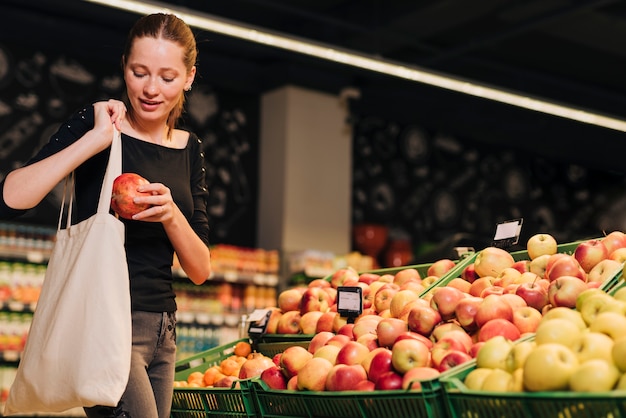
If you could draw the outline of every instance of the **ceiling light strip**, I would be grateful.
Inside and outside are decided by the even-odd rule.
[[[626,132],[626,121],[616,118],[493,87],[399,63],[374,57],[295,37],[275,33],[232,21],[183,8],[174,8],[163,3],[135,0],[83,0],[85,1],[132,12],[142,15],[158,12],[169,12],[177,15],[191,26],[256,43],[287,50],[339,63],[430,85],[531,110],[540,112],[576,121],[620,131]]]

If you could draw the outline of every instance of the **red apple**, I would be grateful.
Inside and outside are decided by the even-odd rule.
[[[534,333],[540,322],[543,317],[540,310],[530,306],[527,306],[518,308],[513,311],[513,318],[512,322],[518,329],[522,335],[530,333]]]
[[[503,336],[509,340],[514,341],[520,338],[521,334],[520,330],[509,320],[502,318],[496,318],[488,321],[484,324],[481,327],[478,334],[478,341],[487,341],[498,335]]]
[[[332,332],[334,323],[335,317],[339,316],[338,312],[334,311],[329,311],[323,313],[318,319],[316,326],[316,333],[327,331],[328,332]]]
[[[269,388],[274,389],[287,389],[287,380],[282,370],[279,367],[273,366],[266,369],[261,373],[260,378]]]
[[[530,271],[530,266],[531,260],[520,260],[515,262],[511,267],[517,270],[522,274]]]
[[[386,283],[376,291],[376,293],[374,296],[373,305],[378,313],[379,313],[390,308],[392,298],[399,290],[399,286],[393,283]]]
[[[515,294],[505,293],[501,295],[501,298],[507,302],[512,308],[514,310],[519,307],[526,306],[528,306],[525,300],[520,296]]]
[[[410,302],[405,305],[404,306],[400,312],[397,317],[400,319],[405,320],[403,321],[408,322],[408,317],[411,310],[416,307],[421,306],[425,306],[430,307],[430,302],[425,299],[421,298],[419,298],[415,300]]]
[[[353,327],[354,329],[354,323],[347,323],[343,325],[337,330],[337,334],[342,334],[346,335],[352,339],[354,340]]]
[[[464,293],[469,294],[470,286],[471,288],[471,283],[465,280],[460,277],[456,277],[449,281],[446,286],[452,287],[456,288]]]
[[[369,368],[368,379],[373,382],[376,383],[380,375],[388,371],[393,370],[392,363],[392,351],[388,349],[383,349],[385,350],[378,351],[372,358],[369,364]]]
[[[393,280],[393,283],[398,284],[396,285],[401,286],[405,283],[411,281],[415,281],[420,282],[421,278],[420,274],[418,270],[414,268],[404,268],[395,273]]]
[[[337,355],[336,362],[338,364],[345,364],[349,365],[356,364],[360,364],[365,358],[370,351],[368,347],[356,341],[349,341],[341,348]]]
[[[479,297],[484,290],[485,289],[493,286],[496,278],[492,276],[485,276],[477,279],[473,282],[470,287],[469,294],[473,296]]]
[[[470,263],[472,264],[469,264],[463,269],[461,274],[461,278],[469,282],[470,284],[474,282],[478,277],[477,273],[475,271],[475,267],[474,263]]]
[[[412,290],[398,290],[393,296],[389,307],[391,316],[397,318],[398,318],[403,308],[408,304],[419,299],[419,293],[415,292]]]
[[[392,353],[392,364],[394,370],[401,374],[416,366],[427,366],[430,362],[430,351],[427,345],[416,339],[403,339],[396,342],[391,349]]]
[[[328,374],[334,366],[331,362],[324,358],[319,357],[312,358],[300,368],[297,374],[297,389],[301,391],[305,390],[312,391],[321,391],[325,390],[326,382]]]
[[[310,287],[305,290],[302,295],[300,304],[299,308],[302,315],[308,312],[315,311],[326,312],[330,305],[330,296],[323,288],[319,287]]]
[[[404,373],[403,378],[402,385],[402,389],[407,390],[420,391],[422,390],[422,386],[421,382],[425,381],[429,381],[439,377],[440,373],[436,368],[430,367],[416,367],[411,369]]]
[[[465,348],[464,343],[458,340],[452,339],[442,339],[434,344],[430,352],[431,357],[431,365],[439,370],[440,370],[440,364],[443,359],[449,352],[454,350],[458,351],[469,352]]]
[[[478,310],[478,308],[484,299],[480,297],[469,296],[461,300],[460,300],[455,309],[455,317],[459,323],[464,329],[472,331],[478,328],[475,320],[475,316]]]
[[[511,322],[513,310],[509,304],[498,295],[489,295],[484,298],[477,311],[475,317],[476,324],[481,327],[488,321],[492,319],[499,318],[505,319]]]
[[[439,312],[443,320],[451,319],[454,315],[455,308],[461,299],[465,298],[466,294],[458,289],[452,287],[444,286],[442,287],[438,287],[433,289],[430,305],[431,307]]]
[[[378,347],[374,349],[370,351],[370,352],[362,362],[361,364],[364,368],[365,370],[369,377],[369,374],[373,371],[369,370],[371,369],[371,363],[373,359],[379,352],[384,351],[388,351],[391,356],[391,350],[385,347]]]
[[[578,295],[588,288],[586,282],[577,277],[567,276],[561,276],[551,282],[548,291],[549,302],[554,306],[562,307],[575,308]]]
[[[443,335],[437,342],[438,343],[445,341],[453,340],[461,343],[463,347],[463,351],[469,351],[474,342],[472,336],[463,330],[453,329]]]
[[[285,373],[287,378],[297,375],[299,370],[311,359],[313,358],[313,354],[303,347],[302,346],[294,345],[286,348],[283,352],[281,358],[281,366]]]
[[[331,277],[330,282],[331,286],[334,288],[341,286],[343,286],[346,280],[353,280],[358,283],[359,278],[359,274],[354,268],[350,267],[344,267],[346,268],[341,268],[334,272]]]
[[[431,340],[427,337],[416,332],[410,331],[406,331],[408,332],[401,333],[397,338],[394,344],[399,341],[403,339],[416,339],[424,343],[429,349],[432,348],[433,344],[434,344],[432,340]]]
[[[317,349],[327,344],[330,339],[336,335],[332,332],[328,331],[323,331],[314,335],[311,339],[308,346],[308,349],[313,355]]]
[[[363,345],[369,349],[371,351],[379,347],[379,345],[378,338],[376,334],[364,334],[355,341]]]
[[[427,275],[430,276],[442,277],[450,270],[455,267],[456,263],[449,259],[441,259],[436,261],[429,266],[427,270]]]
[[[332,337],[326,342],[326,345],[335,345],[341,348],[342,347],[344,346],[349,342],[354,340],[345,335],[341,334],[337,334]]]
[[[299,310],[301,298],[305,288],[299,287],[297,288],[292,288],[281,291],[279,294],[277,301],[278,306],[283,313],[288,311],[292,311]]]
[[[331,369],[327,376],[325,388],[328,391],[341,391],[352,390],[362,381],[367,379],[367,375],[365,370],[362,365],[358,364],[349,365],[343,364],[336,364]]]
[[[470,361],[473,359],[471,355],[468,352],[456,350],[450,350],[443,358],[440,363],[438,369],[441,372],[449,370],[451,368]]]
[[[309,311],[302,314],[299,322],[300,330],[302,334],[315,334],[317,327],[317,323],[319,319],[324,313],[320,311]]]
[[[594,239],[580,242],[575,249],[574,256],[582,268],[587,273],[596,265],[603,260],[608,258],[609,254],[608,250],[602,241],[603,240]]]
[[[578,261],[574,256],[558,253],[549,258],[544,277],[550,281],[553,281],[557,278],[563,276],[572,276],[577,277],[586,282],[586,273],[580,265]],[[558,254],[562,254],[562,256],[555,259]],[[552,259],[554,262],[550,263]]]
[[[485,343],[484,341],[476,341],[472,346],[469,351],[469,354],[473,357],[471,358],[476,358],[477,354],[480,349]]]
[[[503,287],[494,285],[483,289],[479,296],[483,298],[483,300],[486,296],[491,295],[502,295],[505,293],[505,289]]]
[[[327,288],[331,286],[331,285],[329,281],[324,279],[318,278],[319,279],[314,279],[308,283],[307,287],[318,287]]]
[[[384,373],[380,375],[375,386],[375,390],[397,390],[402,389],[402,383],[403,379],[402,375],[392,370]]]
[[[516,291],[516,295],[517,295],[524,299],[527,305],[541,311],[545,305],[549,303],[548,297],[547,290],[535,281],[527,283],[523,283],[519,285]],[[538,278],[540,276],[535,276]]]
[[[358,317],[355,321],[354,326],[352,330],[353,332],[354,339],[357,340],[363,335],[368,334],[376,334],[377,325],[383,318],[377,315],[365,315]]]
[[[375,383],[369,380],[363,380],[359,382],[355,386],[354,390],[359,391],[374,391],[375,389]]]
[[[301,314],[299,310],[293,310],[284,312],[278,321],[277,325],[276,330],[278,334],[300,334],[300,324]]]
[[[148,180],[135,173],[123,173],[114,179],[110,204],[113,211],[123,218],[132,220],[132,216],[151,207],[153,205],[145,204],[139,204],[134,202],[134,197],[151,196],[152,192],[139,192],[138,187],[145,185],[150,184]]]
[[[373,273],[360,273],[359,276],[358,281],[361,282],[368,284],[368,285],[378,280],[380,276],[379,274]]]
[[[626,248],[626,234],[621,231],[613,231],[600,239],[607,249],[609,255],[615,250],[619,248]]]
[[[435,309],[429,306],[420,305],[412,308],[407,317],[406,321],[409,330],[427,336],[429,336],[436,325],[442,322],[441,314]]]
[[[277,307],[270,307],[271,312],[269,317],[267,321],[266,332],[268,334],[276,334],[277,332],[277,327],[279,320],[282,315],[282,311]]]
[[[378,337],[379,345],[385,347],[391,347],[394,343],[399,335],[404,332],[408,331],[408,327],[406,322],[400,319],[396,318],[384,318],[378,322],[376,329],[376,333]]]

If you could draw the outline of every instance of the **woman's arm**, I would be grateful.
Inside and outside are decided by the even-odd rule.
[[[87,132],[81,138],[65,148],[47,157],[36,162],[17,169],[8,174],[4,182],[3,193],[4,201],[8,207],[15,209],[29,209],[34,207],[63,179],[77,167],[89,158],[110,146],[113,135],[113,124],[121,129],[121,121],[125,114],[125,107],[123,103],[115,100],[104,102],[94,103],[95,127]]]

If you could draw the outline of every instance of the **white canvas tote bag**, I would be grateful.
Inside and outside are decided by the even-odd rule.
[[[66,229],[62,229],[60,216],[56,240],[48,265],[41,293],[31,325],[28,337],[5,408],[5,415],[19,413],[60,412],[77,407],[100,405],[115,406],[125,390],[129,376],[132,342],[129,278],[124,245],[124,227],[121,221],[109,213],[113,180],[121,173],[121,134],[114,128],[115,132],[108,164],[96,214],[78,224],[70,225],[73,195],[70,191]]]

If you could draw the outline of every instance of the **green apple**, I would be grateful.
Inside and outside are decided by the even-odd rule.
[[[464,379],[464,383],[467,388],[471,390],[481,390],[485,379],[494,369],[488,368],[482,368],[478,367],[469,372]]]
[[[481,390],[491,392],[511,392],[513,388],[514,384],[514,379],[512,373],[501,369],[492,369],[490,373],[485,377]]]
[[[525,389],[532,392],[543,391],[568,390],[570,378],[577,368],[579,364],[577,357],[572,350],[562,344],[552,343],[538,345],[528,356],[523,368],[523,379]]]
[[[580,363],[584,363],[588,360],[595,359],[601,359],[613,363],[613,356],[612,351],[614,344],[613,339],[607,335],[602,333],[589,331],[585,331],[580,334],[580,338],[573,344],[572,349],[577,356]]]
[[[576,306],[586,324],[589,325],[595,318],[604,306],[614,301],[614,299],[609,295],[603,292],[596,292],[593,294],[588,294],[580,303],[580,307]]]
[[[626,316],[626,301],[617,300],[611,297],[609,301],[605,305],[601,307],[598,313],[607,312],[615,312]]]
[[[570,308],[562,307],[553,307],[544,313],[542,322],[550,320],[556,318],[561,318],[566,319],[577,325],[580,330],[583,330],[587,328],[587,325],[583,319],[581,313],[576,310]]]
[[[579,329],[575,323],[563,318],[555,318],[550,320],[541,322],[536,330],[535,337],[535,341],[537,345],[552,343],[560,344],[570,348],[578,341],[583,331]]]
[[[580,392],[607,392],[613,390],[619,379],[621,374],[614,364],[603,359],[593,359],[579,365],[570,377],[569,386],[571,391]]]
[[[575,309],[579,311],[581,311],[582,306],[583,302],[591,296],[593,295],[600,294],[606,295],[605,291],[599,288],[589,288],[579,294],[576,301],[576,305]]]
[[[623,373],[619,379],[615,387],[615,390],[622,391],[626,391],[626,373]]]
[[[626,373],[626,337],[620,337],[615,339],[613,343],[612,350],[612,356],[613,362],[618,368],[621,372]]]
[[[514,371],[514,362],[513,351],[514,343],[503,336],[499,335],[486,341],[479,351],[476,357],[476,364],[478,368],[482,368],[501,369],[507,371]]]
[[[621,287],[615,291],[613,295],[614,299],[626,301],[626,286],[623,286]]]
[[[533,340],[525,340],[515,344],[512,350],[513,360],[514,364],[513,365],[514,370],[520,369],[522,368],[527,357],[536,347],[536,342]]]
[[[621,337],[626,336],[626,316],[615,312],[603,312],[598,314],[589,327],[590,331],[600,332],[609,335],[614,341]]]
[[[522,392],[525,390],[524,388],[523,373],[523,368],[519,368],[515,370],[512,372],[513,380],[511,390],[513,392]]]

